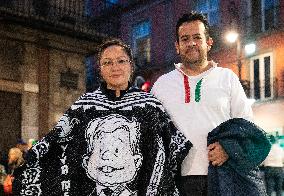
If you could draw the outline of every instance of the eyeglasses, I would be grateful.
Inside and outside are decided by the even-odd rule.
[[[115,62],[116,65],[123,66],[124,66],[130,63],[131,63],[131,61],[127,59],[119,59],[114,61],[110,60],[105,60],[101,62],[101,66],[104,67],[109,67],[114,65]]]

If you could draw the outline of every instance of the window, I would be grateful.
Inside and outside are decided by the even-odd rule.
[[[86,74],[86,91],[89,92],[93,91],[97,88],[98,88],[100,81],[99,72],[98,68],[96,64],[96,60],[94,56],[89,56],[85,58]]]
[[[106,7],[111,7],[117,4],[118,4],[118,0],[106,0]]]
[[[210,26],[218,25],[219,23],[220,18],[219,13],[219,0],[196,0],[194,3],[194,7],[196,11],[201,12],[205,15],[207,16]]]
[[[108,0],[108,2],[115,4],[119,3],[118,2],[118,0]]]
[[[250,17],[251,21],[249,26],[251,27],[250,31],[253,33],[258,33],[266,31],[273,28],[277,27],[278,23],[279,11],[279,4],[278,0],[262,0],[258,1],[250,0],[250,10],[249,8]]]
[[[93,0],[85,0],[84,3],[85,1],[84,8],[84,12],[85,16],[89,17],[93,16]]]
[[[265,0],[264,4],[263,13],[263,27],[265,31],[269,29],[273,28],[277,26],[279,10],[278,7],[278,0]]]
[[[144,66],[148,63],[150,62],[150,23],[149,21],[145,21],[138,24],[133,27],[133,34],[132,32],[133,37],[134,55],[136,59],[136,64],[139,66]]]
[[[264,54],[256,57],[254,57],[250,60],[251,62],[250,69],[251,87],[251,94],[256,100],[260,100],[272,98],[273,96],[273,71],[272,73],[273,67],[273,62],[272,55],[273,54],[269,53],[268,54]]]

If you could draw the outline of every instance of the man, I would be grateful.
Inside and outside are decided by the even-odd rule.
[[[186,136],[193,143],[193,147],[182,164],[180,184],[180,188],[184,195],[193,195],[195,196],[207,194],[207,176],[209,161],[214,166],[220,166],[228,160],[228,155],[217,141],[207,147],[207,137],[208,133],[223,122],[232,118],[241,118],[250,119],[252,116],[252,110],[237,76],[231,70],[219,67],[218,68],[216,63],[207,59],[207,55],[211,48],[213,43],[212,39],[209,35],[209,27],[208,22],[202,14],[192,12],[182,16],[178,21],[176,27],[176,40],[175,44],[177,53],[181,59],[181,63],[175,65],[176,69],[171,72],[160,77],[154,85],[152,91],[155,96],[160,99],[176,125]]]

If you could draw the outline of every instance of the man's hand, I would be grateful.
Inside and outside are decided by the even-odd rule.
[[[229,157],[223,148],[219,143],[220,142],[216,142],[214,143],[209,145],[208,148],[208,157],[209,161],[211,161],[213,166],[220,166],[225,162],[227,161]]]

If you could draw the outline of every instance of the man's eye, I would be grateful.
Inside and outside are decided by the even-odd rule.
[[[203,39],[199,36],[193,38],[199,40],[201,39]]]

